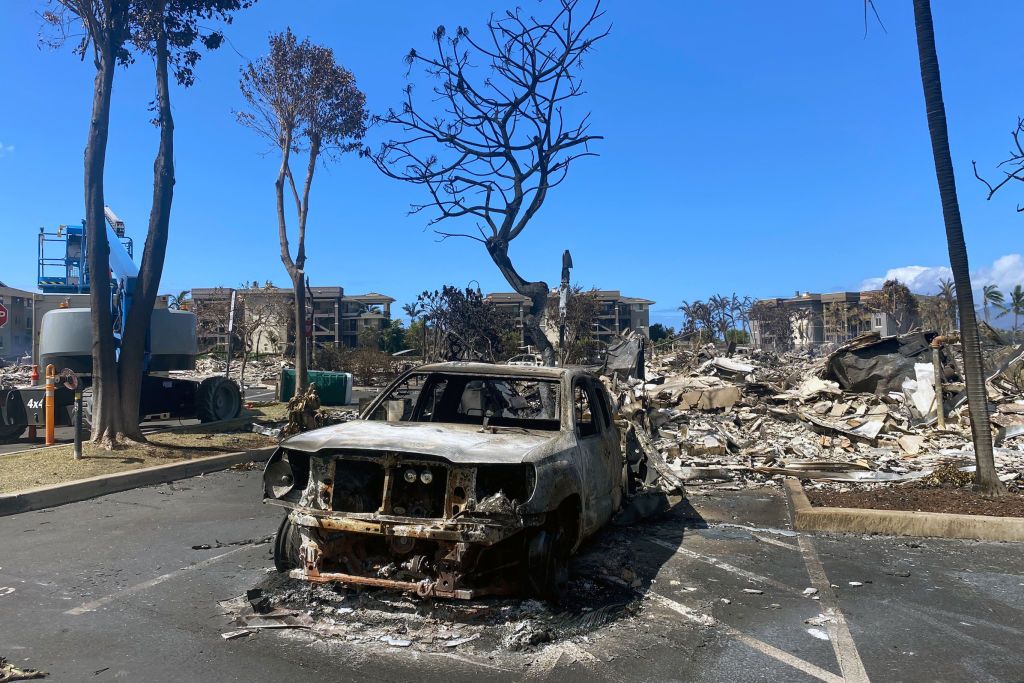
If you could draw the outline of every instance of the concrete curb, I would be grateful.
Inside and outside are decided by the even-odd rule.
[[[959,514],[830,507],[815,507],[811,505],[799,480],[787,477],[783,482],[792,506],[794,528],[798,530],[840,533],[873,534],[997,541],[1024,542],[1024,518],[1017,518]]]
[[[236,464],[253,461],[266,461],[278,446],[269,446],[259,449],[212,456],[84,479],[5,494],[0,494],[0,516],[48,508],[127,490],[191,477],[228,468]]]

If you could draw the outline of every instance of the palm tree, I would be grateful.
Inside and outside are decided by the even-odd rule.
[[[410,324],[416,321],[416,319],[424,314],[426,309],[418,300],[414,302],[402,305],[403,311],[410,319]],[[426,324],[426,320],[421,317],[422,325],[422,347],[421,351],[423,356],[423,360],[426,361],[427,347],[426,336],[427,338]]]
[[[1005,495],[1005,489],[998,477],[994,464],[992,435],[988,411],[987,397],[978,330],[971,286],[969,265],[956,189],[954,172],[950,151],[947,126],[933,26],[930,0],[914,0],[913,4],[922,84],[926,103],[926,112],[943,215],[951,268],[956,286],[962,339],[964,372],[976,459],[975,487],[985,496]]]
[[[1010,292],[1008,302],[1000,305],[1002,312],[996,317],[1002,317],[1008,314],[1012,313],[1013,317],[1013,337],[1015,342],[1016,340],[1018,327],[1019,317],[1024,314],[1024,291],[1021,284],[1017,284]]]
[[[945,303],[947,316],[952,326],[951,330],[957,329],[957,318],[956,311],[957,303],[955,282],[951,279],[939,279],[940,289],[939,295]]]
[[[185,290],[176,295],[169,295],[167,307],[176,310],[187,310],[189,306],[189,302],[190,290]]]
[[[989,303],[993,304],[997,308],[1001,308],[1004,302],[1004,295],[995,284],[984,285],[983,292],[983,305],[985,322],[989,323]]]

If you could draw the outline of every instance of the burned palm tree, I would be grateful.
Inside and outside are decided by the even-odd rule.
[[[964,370],[977,467],[975,487],[985,495],[994,496],[1006,493],[994,467],[993,442],[988,411],[986,388],[967,253],[956,189],[954,171],[951,157],[931,11],[930,0],[913,0],[922,85],[925,97],[927,118],[942,208],[951,267],[956,288],[963,352]]]

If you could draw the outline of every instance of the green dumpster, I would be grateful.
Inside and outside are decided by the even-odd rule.
[[[309,371],[308,374],[310,383],[315,384],[322,406],[345,406],[351,403],[353,377],[351,373],[322,371]],[[295,394],[295,369],[282,368],[281,374],[278,386],[278,401],[288,401]]]

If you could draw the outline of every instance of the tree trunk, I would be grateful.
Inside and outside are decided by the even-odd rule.
[[[946,119],[933,29],[930,0],[914,0],[914,9],[921,75],[936,173],[940,194],[950,261],[958,296],[965,379],[977,467],[974,486],[985,496],[994,496],[1006,493],[994,467],[993,447],[979,337],[967,254],[956,190],[954,173],[949,146]]]
[[[92,441],[111,444],[114,436],[120,432],[119,392],[111,307],[109,253],[104,214],[104,178],[105,156],[108,138],[112,88],[115,66],[113,46],[107,43],[96,47],[96,70],[92,111],[84,157],[84,181],[87,240],[87,267],[90,280],[93,385]]]
[[[158,150],[154,163],[154,183],[152,204],[146,240],[132,306],[129,312],[118,365],[120,379],[122,432],[125,437],[138,441],[146,441],[139,426],[141,381],[146,370],[146,349],[153,311],[163,270],[169,234],[169,223],[175,182],[173,160],[174,127],[169,98],[167,38],[161,27],[156,43],[156,83],[158,116],[160,135]]]
[[[545,366],[555,366],[555,352],[553,346],[544,333],[540,323],[542,317],[547,308],[549,288],[545,281],[528,282],[517,273],[508,256],[509,241],[491,237],[487,240],[486,247],[492,259],[508,282],[517,293],[530,299],[531,305],[528,314],[524,316],[523,325],[527,337],[540,351]]]
[[[301,271],[296,271],[291,274],[295,304],[294,312],[296,329],[295,342],[296,392],[304,392],[308,385],[308,375],[306,345],[307,341],[306,334],[305,287]]]
[[[244,376],[249,356],[249,352],[246,347],[243,347],[243,357],[240,365],[239,384],[242,394],[243,399],[245,394]]]

